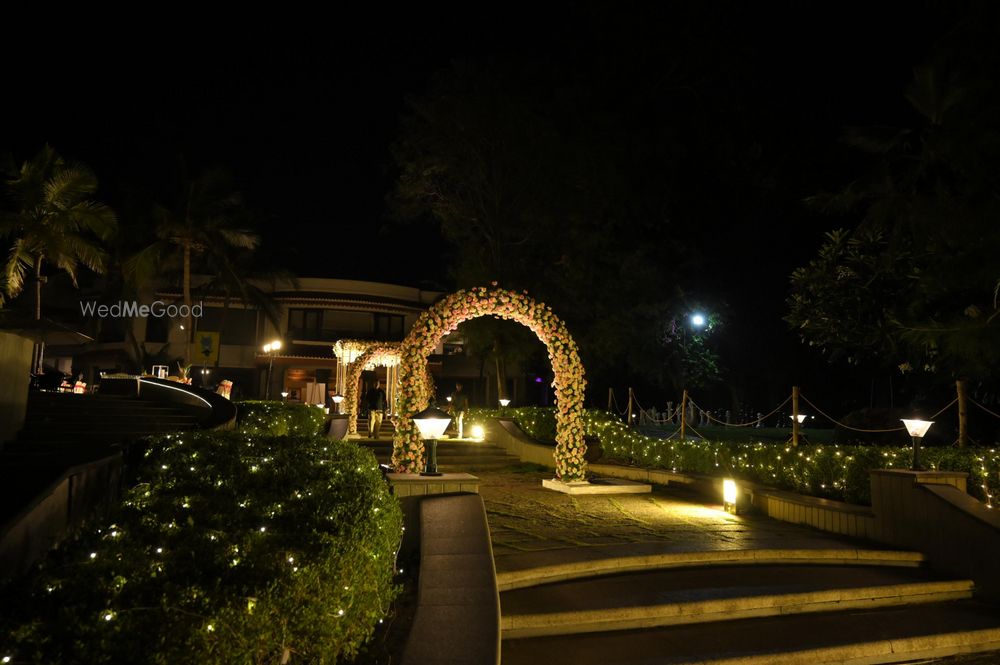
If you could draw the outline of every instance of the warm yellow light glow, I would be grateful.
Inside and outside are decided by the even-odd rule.
[[[737,486],[734,480],[730,479],[725,479],[723,482],[723,495],[724,503],[728,505],[735,505],[737,498]]]
[[[485,434],[484,429],[481,425],[476,425],[471,428],[471,434],[472,438],[481,440],[485,438]]]
[[[909,434],[913,437],[922,438],[930,428],[934,421],[926,421],[918,419],[901,419],[906,427]]]
[[[271,345],[272,350],[277,351],[281,349],[282,347],[282,342],[279,340],[275,340],[273,341],[272,341],[270,347]]]

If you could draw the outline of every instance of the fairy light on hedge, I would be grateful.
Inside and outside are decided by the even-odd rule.
[[[656,439],[631,431],[605,411],[587,410],[583,418],[587,434],[599,436],[607,459],[643,467],[668,469],[673,471],[715,475],[730,473],[743,479],[802,493],[860,504],[868,504],[870,500],[869,469],[909,467],[911,452],[907,446],[805,445],[793,450],[784,444],[765,442],[685,441]],[[969,472],[969,493],[992,509],[1000,486],[1000,457],[996,449],[931,447],[921,450],[921,458],[932,469]],[[504,409],[470,409],[469,418],[512,417],[529,436],[549,443],[554,439],[555,419],[552,407],[520,407]]]
[[[403,527],[398,502],[391,496],[370,453],[357,447],[330,447],[327,440],[298,433],[275,441],[273,432],[288,433],[289,425],[318,432],[315,417],[292,413],[298,405],[282,405],[280,412],[265,404],[243,412],[238,432],[194,432],[181,441],[173,434],[152,439],[137,473],[144,483],[124,491],[115,523],[84,531],[51,553],[44,567],[32,573],[39,579],[23,588],[32,598],[14,599],[9,617],[17,650],[34,653],[47,662],[149,659],[145,649],[162,648],[164,644],[192,644],[191,631],[222,633],[217,613],[226,607],[247,607],[246,617],[258,602],[279,613],[308,612],[318,620],[332,607],[351,608],[351,614],[365,619],[342,624],[343,630],[324,636],[314,646],[339,661],[365,644],[378,622],[389,610],[395,557]],[[240,639],[211,642],[223,661],[235,660],[239,641],[261,628],[226,615],[226,633]],[[141,599],[144,606],[177,608],[172,620],[153,623],[171,631],[170,639],[150,633],[149,612],[133,612],[121,602],[127,598]],[[67,612],[92,618],[109,637],[101,640],[85,639],[86,626],[55,619]],[[168,660],[211,660],[195,649],[163,656]],[[345,583],[333,586],[322,583],[333,565]],[[265,626],[261,639],[279,645],[283,640]],[[72,653],[56,654],[46,651],[60,644],[74,644]],[[205,566],[190,566],[191,554],[205,558]],[[330,528],[329,513],[345,524]],[[248,470],[252,463],[260,467],[254,476]],[[196,474],[188,473],[197,459]]]

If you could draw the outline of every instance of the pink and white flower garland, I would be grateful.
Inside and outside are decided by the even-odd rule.
[[[392,463],[397,472],[421,472],[424,468],[424,447],[411,416],[427,407],[430,396],[426,375],[426,361],[442,338],[456,329],[462,322],[483,316],[493,316],[518,322],[532,330],[546,346],[553,369],[556,404],[556,442],[555,457],[557,477],[565,481],[584,480],[586,472],[583,413],[586,380],[577,347],[565,325],[544,303],[537,302],[524,293],[519,293],[497,288],[495,282],[490,288],[480,287],[459,291],[444,298],[420,316],[399,349],[401,360],[399,372],[400,392],[398,407],[400,415],[396,425]]]

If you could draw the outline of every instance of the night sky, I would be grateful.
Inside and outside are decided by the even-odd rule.
[[[434,73],[456,61],[559,63],[570,71],[575,61],[606,53],[625,60],[652,52],[704,64],[705,72],[733,69],[728,76],[709,75],[692,83],[701,102],[715,105],[728,130],[759,152],[773,186],[768,197],[743,207],[728,223],[689,231],[704,263],[705,288],[730,303],[745,332],[778,334],[782,344],[797,344],[781,322],[789,272],[812,257],[825,232],[839,223],[804,209],[802,197],[843,186],[856,172],[852,154],[838,139],[849,125],[901,125],[913,120],[903,94],[914,68],[969,7],[963,2],[910,2],[887,6],[843,2],[691,3],[509,3],[351,9],[331,6],[332,16],[207,18],[177,17],[135,24],[130,28],[57,35],[42,48],[30,48],[37,35],[29,31],[5,44],[3,132],[0,148],[21,162],[47,141],[63,154],[89,164],[100,176],[103,199],[119,209],[128,198],[155,192],[174,177],[180,158],[191,168],[221,164],[231,169],[252,206],[269,222],[263,228],[266,255],[299,274],[448,286],[444,243],[432,225],[400,225],[390,220],[386,200],[396,176],[390,150],[407,97],[424,91]],[[721,201],[733,196],[722,184],[716,194]]]

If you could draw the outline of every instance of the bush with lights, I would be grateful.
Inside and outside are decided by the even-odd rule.
[[[238,429],[249,434],[272,436],[295,435],[314,435],[320,432],[325,421],[325,411],[313,405],[299,404],[291,404],[279,401],[248,400],[235,403],[238,409],[237,424]]]
[[[4,615],[0,622],[0,657],[9,657],[11,663],[224,663],[335,662],[356,654],[385,615],[396,592],[393,582],[395,558],[402,532],[401,513],[370,452],[353,445],[338,445],[316,436],[261,437],[238,431],[168,434],[151,442],[140,471],[141,483],[125,492],[120,509],[105,526],[89,529],[49,554],[30,574],[4,589]]]
[[[605,459],[643,467],[667,469],[679,472],[729,476],[810,495],[867,505],[871,503],[869,470],[882,468],[910,468],[911,446],[801,445],[795,448],[780,443],[686,440],[666,440],[649,437],[629,428],[605,411],[589,410],[583,416],[587,434],[598,436],[602,443]],[[968,491],[990,507],[1000,488],[1000,451],[992,448],[927,447],[920,450],[923,466],[931,470],[969,472]],[[553,410],[544,406],[503,409],[503,415],[513,417],[526,434],[541,441],[552,442],[555,425]],[[478,409],[470,417],[477,416],[479,420],[502,414],[500,409]]]

